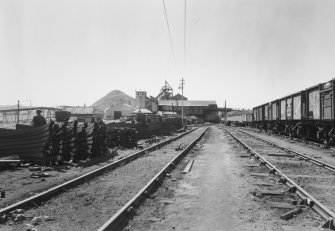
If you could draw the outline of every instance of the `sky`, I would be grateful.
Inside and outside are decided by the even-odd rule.
[[[14,105],[19,99],[24,105],[43,106],[72,105],[77,106],[90,105],[113,90],[120,90],[133,97],[136,90],[146,90],[148,95],[157,96],[165,80],[172,86],[175,94],[180,93],[179,87],[181,78],[185,78],[184,95],[191,100],[215,100],[221,108],[227,100],[227,106],[237,108],[251,108],[329,80],[335,77],[335,16],[333,12],[335,1],[331,0],[187,0],[186,15],[186,43],[184,64],[184,0],[165,0],[175,59],[171,49],[162,0],[22,0],[0,0],[0,105]]]

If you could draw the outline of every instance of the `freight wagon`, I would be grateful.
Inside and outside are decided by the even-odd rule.
[[[331,81],[313,86],[304,90],[295,93],[273,101],[253,108],[254,126],[261,129],[273,131],[275,133],[288,135],[292,137],[298,137],[309,140],[317,140],[327,144],[334,143],[334,109],[335,111],[334,102],[335,79],[332,79]]]
[[[231,122],[237,122],[241,123],[246,126],[248,126],[252,124],[253,120],[253,115],[251,114],[245,114],[233,115],[229,115],[229,113],[227,116],[227,120]]]

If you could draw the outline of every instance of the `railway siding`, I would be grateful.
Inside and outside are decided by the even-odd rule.
[[[114,157],[112,156],[108,159],[107,157],[101,161],[84,168],[81,165],[77,166],[61,166],[52,168],[53,170],[47,172],[50,177],[42,178],[31,178],[31,175],[36,172],[32,172],[27,168],[18,168],[13,171],[8,170],[0,172],[0,182],[2,186],[2,190],[6,190],[6,197],[1,199],[1,208],[0,213],[3,212],[2,209],[21,200],[31,197],[64,183],[68,181],[89,173],[97,169],[102,168],[105,166],[112,165],[120,159],[124,159],[118,162],[125,162],[126,157],[132,155],[138,156],[142,153],[157,148],[163,144],[177,139],[190,131],[190,130],[185,133],[179,134],[163,141],[150,146],[144,143],[144,149],[139,151],[129,150],[118,150],[118,155]],[[94,163],[95,160],[89,161]]]
[[[120,167],[110,172],[106,172],[102,175],[74,188],[70,189],[63,193],[49,200],[41,206],[26,211],[24,215],[29,218],[40,216],[48,216],[52,218],[52,221],[42,222],[38,225],[38,230],[95,230],[103,224],[124,205],[168,163],[176,154],[180,152],[175,150],[181,143],[188,144],[201,134],[205,128],[200,128],[195,131],[187,135],[165,147],[146,154],[146,155]],[[7,223],[0,228],[12,230],[23,230],[27,222],[19,222],[11,225]]]
[[[326,220],[330,217],[334,218],[335,204],[335,200],[332,198],[335,192],[333,187],[327,187],[327,185],[334,185],[335,181],[335,174],[322,167],[309,162],[304,161],[302,158],[282,155],[267,155],[274,152],[278,153],[278,149],[244,133],[239,132],[234,129],[229,129],[229,131],[251,149],[251,153],[257,153],[261,155],[260,160],[262,162],[270,169],[275,169],[275,174],[285,180],[282,182],[297,189],[297,194],[304,199],[308,198],[311,199],[312,203],[306,204],[316,211]],[[265,162],[265,159],[271,163],[271,164]],[[289,176],[292,181],[285,177]],[[279,152],[285,153],[280,150]],[[299,185],[295,185],[296,182]]]

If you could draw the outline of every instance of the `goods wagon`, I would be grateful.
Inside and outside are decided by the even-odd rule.
[[[266,130],[270,130],[276,133],[288,135],[292,137],[298,137],[310,140],[316,140],[321,141],[326,144],[333,143],[334,137],[334,101],[335,79],[333,79],[328,82],[319,84],[284,97],[253,108],[253,118],[254,116],[253,126]]]
[[[242,123],[244,119],[243,116],[245,116],[241,114],[239,115],[227,115],[227,120],[233,122],[238,122]]]
[[[252,125],[253,121],[253,114],[246,114],[244,115],[243,116],[243,124],[244,122],[246,126],[248,126]]]
[[[253,121],[253,114],[245,114],[229,115],[228,113],[227,118],[227,120],[230,122],[237,122],[238,125],[243,126],[251,126]]]

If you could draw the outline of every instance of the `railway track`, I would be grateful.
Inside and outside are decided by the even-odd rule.
[[[252,137],[257,139],[274,147],[282,150],[290,154],[292,154],[303,160],[317,165],[320,167],[322,167],[330,171],[335,172],[335,166],[319,160],[313,157],[294,150],[290,148],[278,145],[278,144],[269,140],[263,138],[244,131],[238,129],[236,130],[244,134]]]
[[[95,230],[101,227],[100,230],[112,230],[116,227],[127,217],[132,207],[160,181],[165,175],[165,174],[204,134],[206,128],[202,127],[183,135],[177,140],[176,138],[171,141],[169,145],[164,145],[169,142],[163,142],[147,149],[104,167],[96,170],[92,173],[77,178],[33,197],[4,208],[0,210],[1,215],[7,214],[18,209],[26,209],[23,214],[24,218],[20,221],[14,221],[11,219],[0,226],[0,230],[21,230],[26,228],[27,222],[29,226],[35,218],[38,220],[38,230]],[[181,144],[184,146],[182,150],[177,150]]]
[[[320,161],[301,153],[292,150],[261,138],[235,129],[222,128],[250,153],[251,157],[260,162],[260,166],[268,167],[269,171],[268,176],[274,175],[279,178],[279,182],[288,186],[291,193],[296,193],[301,199],[301,203],[309,207],[316,212],[326,221],[323,227],[335,230],[333,223],[335,216],[335,201],[333,197],[335,190],[334,185],[335,181],[334,166],[328,164]]]
[[[328,146],[324,144],[308,140],[305,140],[301,138],[293,137],[293,138],[287,135],[283,135],[277,134],[267,131],[268,132],[264,131],[260,132],[259,129],[247,127],[242,128],[245,130],[249,130],[249,131],[258,133],[262,134],[266,134],[266,135],[275,137],[280,138],[286,140],[291,140],[288,142],[298,142],[315,147],[317,147],[323,149],[330,149],[335,151],[335,147]]]

